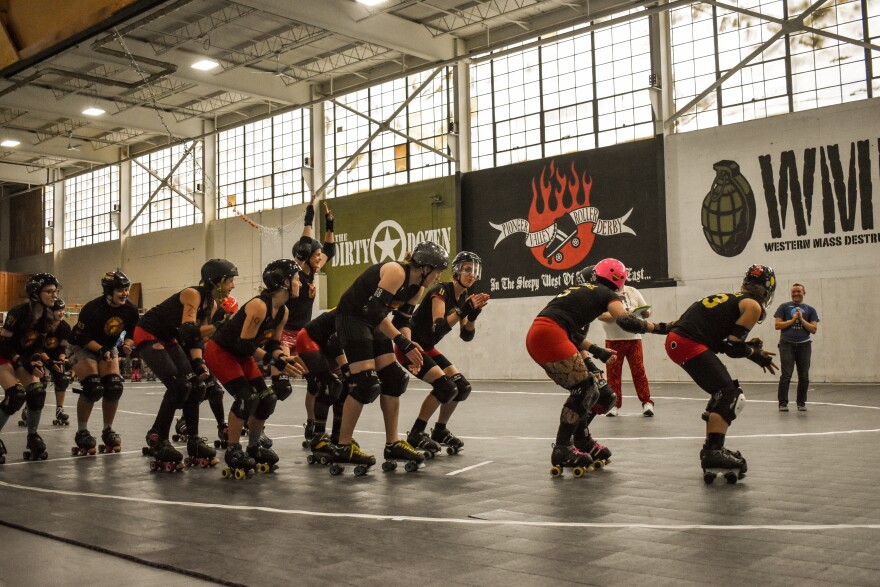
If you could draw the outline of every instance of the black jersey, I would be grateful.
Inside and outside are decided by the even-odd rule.
[[[432,307],[434,298],[440,298],[444,303],[444,316],[448,316],[455,308],[461,308],[467,300],[468,294],[466,289],[457,300],[455,296],[454,282],[442,282],[437,284],[428,291],[414,312],[413,317],[412,340],[417,343],[425,350],[430,350],[436,346],[445,334],[437,334],[431,331],[434,320]]]
[[[300,272],[301,288],[297,297],[292,297],[285,303],[288,310],[288,318],[284,328],[287,330],[296,331],[304,327],[311,318],[315,298],[314,279],[314,272],[310,273]]]
[[[321,314],[309,322],[303,327],[311,338],[321,349],[325,349],[330,338],[336,331],[336,310],[335,308]]]
[[[72,332],[71,341],[79,347],[85,347],[89,342],[94,341],[103,347],[115,347],[121,333],[125,331],[128,338],[132,338],[134,329],[138,324],[139,315],[137,308],[130,300],[126,300],[125,304],[118,307],[111,306],[103,295],[85,304],[80,313],[79,319]]]
[[[724,341],[732,334],[735,324],[739,319],[741,315],[739,304],[743,299],[753,297],[746,293],[721,293],[710,295],[692,304],[672,326],[670,330],[690,339],[705,345],[715,352],[721,352]]]
[[[177,338],[179,328],[182,322],[184,307],[180,300],[181,290],[146,312],[138,324],[141,328],[154,336],[159,340],[167,342]],[[211,293],[204,288],[194,286],[186,289],[194,289],[198,292],[200,297],[196,317],[196,323],[201,325],[210,314],[214,301]]]
[[[70,336],[72,330],[70,325],[65,320],[61,320],[54,329],[50,329],[45,336],[45,350],[47,355],[53,360],[57,360],[60,354],[66,354],[66,343]]]
[[[421,286],[409,283],[409,266],[393,261],[375,264],[364,271],[352,284],[342,296],[337,307],[339,314],[354,316],[367,320],[375,327],[382,321],[368,320],[365,310],[368,300],[379,289],[380,270],[387,263],[397,263],[403,267],[406,275],[404,282],[394,294],[389,308],[394,309],[405,303],[417,294]]]
[[[3,330],[7,331],[12,335],[4,338],[0,342],[0,356],[7,359],[11,359],[17,355],[28,358],[34,354],[44,350],[45,342],[45,334],[50,327],[50,320],[47,309],[42,318],[35,321],[33,317],[33,311],[30,301],[13,307],[8,311],[3,326]]]
[[[569,336],[570,340],[578,346],[584,340],[588,325],[608,310],[608,306],[611,302],[620,298],[615,292],[603,285],[591,283],[569,287],[548,303],[538,316],[552,319],[565,329]]]
[[[217,344],[226,351],[236,356],[242,356],[240,352],[236,350],[236,342],[240,340],[246,318],[246,309],[247,305],[256,301],[265,305],[266,309],[266,315],[259,327],[255,340],[257,345],[261,345],[274,337],[275,331],[280,321],[284,319],[285,306],[281,306],[275,315],[272,314],[272,305],[271,294],[264,292],[258,296],[253,298],[239,308],[236,314],[221,323],[211,338]]]

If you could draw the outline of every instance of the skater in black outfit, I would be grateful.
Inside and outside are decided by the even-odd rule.
[[[64,410],[64,403],[66,391],[72,380],[72,376],[70,372],[70,363],[67,358],[68,354],[68,342],[72,329],[65,319],[66,305],[64,301],[59,298],[55,302],[52,308],[53,320],[46,337],[46,377],[53,382],[56,401],[55,417],[53,421],[54,425],[67,425],[70,417]]]
[[[204,340],[218,305],[233,289],[238,270],[230,261],[223,259],[211,259],[202,265],[199,285],[185,288],[152,308],[143,316],[135,333],[135,344],[141,357],[167,388],[155,420],[146,437],[147,445],[159,463],[180,463],[184,458],[168,441],[175,410],[182,409],[186,427],[188,463],[214,466],[217,462],[215,449],[207,444],[206,439],[199,436],[199,407],[211,387],[211,394],[218,384],[207,367],[203,356]]]
[[[352,441],[352,435],[364,405],[371,403],[381,395],[380,403],[385,422],[386,442],[384,453],[386,461],[404,460],[421,465],[425,458],[407,442],[398,438],[398,423],[400,396],[405,392],[409,377],[407,371],[395,360],[394,343],[418,370],[423,364],[420,348],[394,327],[388,313],[403,304],[416,305],[426,287],[430,287],[448,265],[448,254],[443,247],[431,242],[420,242],[404,262],[390,261],[375,264],[364,271],[342,296],[336,310],[336,331],[350,367],[349,394],[345,402],[339,441],[332,449],[334,463],[356,463],[356,474],[375,464],[375,457],[362,452]]]
[[[223,386],[235,398],[229,413],[228,428],[229,445],[224,456],[228,467],[223,474],[235,473],[238,477],[260,464],[265,472],[276,468],[278,457],[274,450],[260,446],[260,438],[265,422],[274,412],[278,400],[284,401],[293,391],[287,387],[277,390],[267,386],[256,360],[272,366],[287,376],[296,376],[306,373],[300,359],[285,354],[281,348],[281,333],[287,318],[286,300],[300,292],[299,266],[292,259],[281,259],[268,264],[262,276],[265,289],[257,296],[242,305],[233,317],[222,322],[207,343],[204,356],[208,366]],[[245,422],[249,429],[247,452],[242,449],[240,438]]]
[[[433,387],[423,402],[420,412],[406,439],[413,447],[433,453],[439,452],[441,445],[447,446],[451,454],[459,452],[463,447],[463,442],[451,433],[447,427],[447,423],[460,402],[465,401],[471,392],[471,385],[446,356],[442,354],[435,345],[458,324],[460,339],[469,342],[474,339],[476,319],[489,301],[489,294],[469,292],[479,278],[481,271],[481,259],[474,253],[462,250],[454,258],[452,264],[452,281],[439,283],[429,290],[413,313],[409,307],[403,306],[394,311],[393,323],[403,335],[409,337],[421,347],[423,363],[416,376]],[[429,420],[439,407],[440,414],[430,436],[425,432]],[[410,366],[410,361],[397,349],[397,360],[405,367]]]
[[[82,387],[77,404],[77,430],[75,441],[81,455],[93,451],[96,441],[87,428],[95,401],[102,400],[103,428],[101,438],[106,451],[119,452],[121,448],[121,438],[112,428],[118,406],[123,390],[124,379],[120,375],[119,350],[129,356],[133,347],[133,334],[139,318],[138,308],[128,299],[130,280],[123,272],[117,270],[103,274],[101,281],[102,295],[87,303],[80,312],[78,321],[71,332],[72,354],[74,372]],[[117,348],[119,337],[124,331],[126,336],[121,347]]]
[[[37,431],[46,395],[45,387],[41,380],[44,373],[44,364],[41,353],[44,349],[45,337],[51,323],[51,309],[55,302],[60,284],[52,274],[38,273],[28,279],[25,290],[29,301],[11,308],[0,331],[0,382],[6,395],[0,404],[0,431],[4,427],[10,417],[26,404],[28,408],[27,423],[28,431],[26,457],[32,459],[47,458],[46,445]],[[0,464],[5,463],[7,449],[0,439]]]
[[[619,260],[608,258],[578,272],[579,284],[568,288],[551,300],[535,319],[527,335],[526,344],[529,354],[545,371],[550,379],[570,393],[562,409],[556,439],[551,456],[551,475],[558,476],[565,467],[573,467],[578,477],[596,461],[608,462],[611,452],[592,438],[588,426],[594,413],[605,413],[617,398],[607,385],[600,387],[596,377],[585,359],[587,352],[606,363],[614,359],[614,352],[589,342],[585,336],[590,324],[606,311],[615,319],[626,314],[619,295],[625,283],[626,269]]]
[[[668,356],[685,370],[699,386],[711,396],[704,414],[706,421],[706,440],[700,454],[705,481],[710,484],[718,473],[723,473],[729,482],[734,482],[746,473],[747,463],[740,453],[725,449],[725,435],[730,425],[744,407],[745,397],[738,381],[733,379],[725,366],[716,355],[721,352],[733,358],[747,358],[772,374],[779,368],[772,360],[774,353],[763,350],[761,340],[756,338],[748,340],[749,331],[766,316],[766,308],[771,302],[776,286],[775,274],[772,268],[761,265],[752,265],[745,274],[740,292],[712,294],[694,303],[670,327],[665,346]],[[656,325],[634,318],[619,325],[625,329],[638,332]]]
[[[293,256],[300,266],[302,271],[300,275],[302,282],[299,295],[290,298],[287,303],[288,317],[282,335],[282,348],[287,355],[296,347],[297,334],[311,319],[316,293],[315,276],[336,253],[336,246],[334,240],[334,216],[325,203],[325,233],[323,246],[315,237],[313,226],[315,213],[312,201],[307,207],[304,220],[305,225],[301,238],[292,248]],[[306,375],[307,391],[305,395],[305,404],[307,416],[305,431],[306,440],[310,441],[314,433],[314,420],[315,398],[317,391],[317,382],[312,375]],[[273,387],[291,383],[273,371]]]

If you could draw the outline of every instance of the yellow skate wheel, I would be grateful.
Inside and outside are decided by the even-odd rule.
[[[563,472],[562,468],[558,466],[553,466],[550,471],[551,477],[555,478],[561,476]]]
[[[260,463],[259,462],[258,467],[259,472],[263,473],[267,473],[271,470],[270,469],[269,465],[265,463]]]
[[[572,471],[575,478],[579,478],[583,476],[586,470],[582,467],[574,467]]]
[[[230,477],[232,473],[230,469],[228,468],[224,468],[222,471],[222,477],[224,478],[226,478]]]
[[[245,474],[244,470],[240,469],[235,469],[235,479],[240,480],[245,478]]]

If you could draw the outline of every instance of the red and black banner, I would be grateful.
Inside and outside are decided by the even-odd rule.
[[[667,254],[662,139],[656,138],[465,174],[462,178],[462,249],[476,252],[483,259],[483,274],[478,288],[498,298],[552,295],[572,284],[577,270],[607,257],[618,258],[628,267],[630,282],[638,288],[669,284]]]

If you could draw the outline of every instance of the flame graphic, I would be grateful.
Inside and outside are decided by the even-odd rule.
[[[540,247],[533,248],[532,253],[541,264],[558,270],[567,269],[576,265],[583,260],[591,249],[595,237],[589,224],[576,225],[567,214],[572,210],[590,205],[590,195],[592,180],[587,172],[579,172],[572,160],[570,169],[557,168],[555,160],[551,160],[532,181],[533,200],[528,218],[531,231],[537,231],[556,223],[559,230],[558,238],[550,243],[550,247],[559,244],[575,230],[580,241],[579,247],[573,247],[570,239],[560,250],[565,258],[560,262],[554,262],[545,256],[545,250]]]

